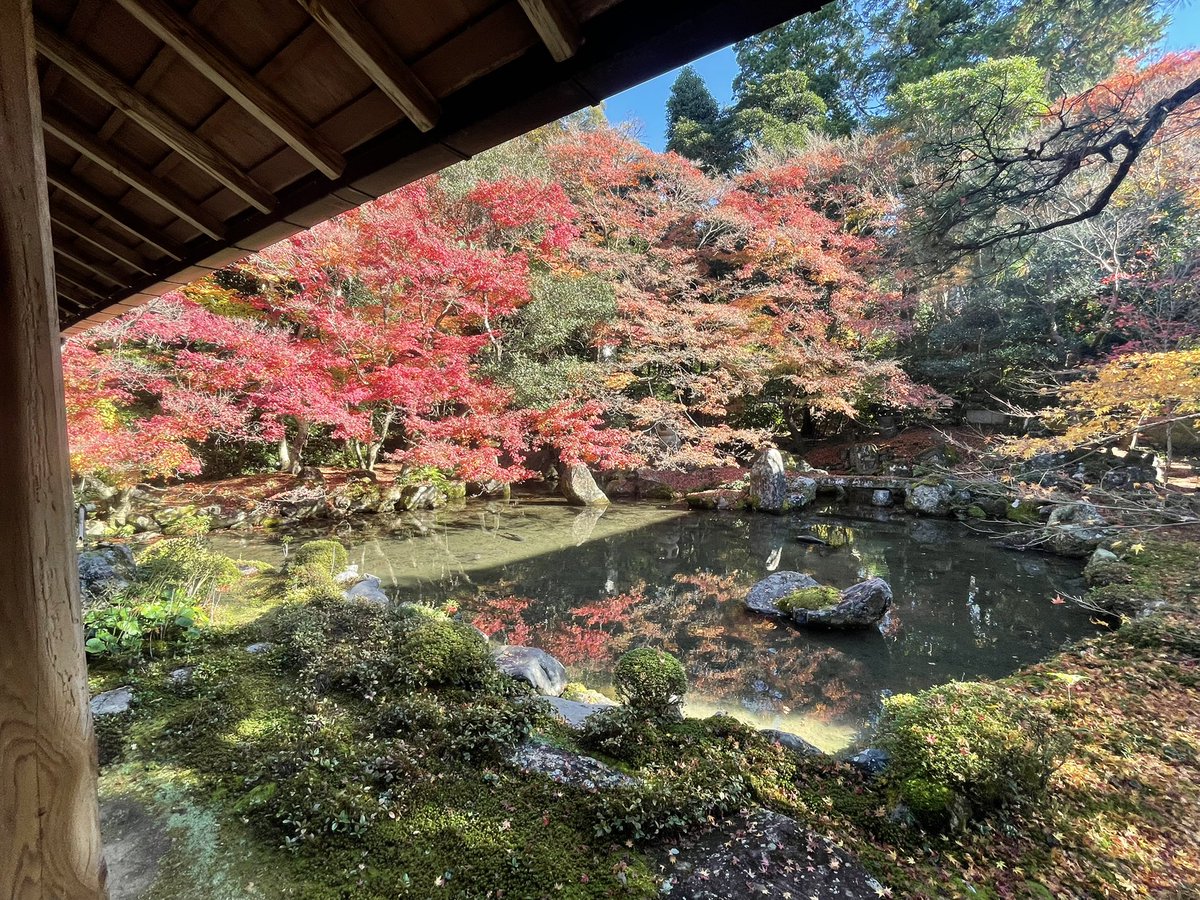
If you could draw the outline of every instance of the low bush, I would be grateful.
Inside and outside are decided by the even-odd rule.
[[[322,598],[341,598],[342,592],[334,580],[334,576],[343,571],[348,563],[348,555],[344,547],[338,542],[330,540],[315,540],[304,544],[291,554],[284,571],[284,588],[286,598],[292,602],[309,602]]]
[[[241,576],[235,561],[212,551],[201,539],[180,537],[161,540],[146,549],[137,560],[136,591],[143,596],[179,596],[203,602],[209,600],[215,592],[228,589],[238,582]]]
[[[687,689],[686,673],[681,663],[671,654],[652,648],[639,648],[627,652],[618,660],[614,674],[614,684],[618,693],[632,709],[652,717],[677,716]]]
[[[1063,760],[1069,742],[1044,707],[996,685],[981,683],[951,683],[913,695],[898,695],[885,700],[876,744],[891,753],[892,762],[888,777],[901,798],[926,825],[960,827],[973,818],[981,818],[996,811],[1019,808],[1042,797],[1049,777]]]
[[[86,611],[84,618],[86,652],[93,657],[130,657],[162,655],[171,649],[197,638],[205,621],[204,611],[193,601],[183,596],[145,599],[135,594],[123,594]]]
[[[588,717],[579,736],[579,743],[584,748],[637,767],[643,766],[660,758],[662,754],[663,736],[657,725],[638,711],[629,707],[615,706],[603,710]]]
[[[475,630],[465,623],[455,621],[442,616],[435,618],[415,616],[400,621],[395,634],[395,643],[390,655],[391,668],[398,680],[417,686],[476,686],[484,684],[495,671],[486,642]]]

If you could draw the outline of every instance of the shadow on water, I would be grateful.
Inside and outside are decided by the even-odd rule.
[[[723,710],[755,724],[791,730],[830,750],[844,744],[873,717],[883,693],[913,691],[953,679],[1002,676],[1092,631],[1087,614],[1073,606],[1052,604],[1054,596],[1082,591],[1078,563],[996,549],[957,523],[893,516],[859,519],[843,516],[781,517],[687,512],[634,503],[581,511],[553,501],[471,504],[459,509],[413,514],[346,536],[360,570],[378,575],[395,599],[457,606],[465,616],[499,639],[543,647],[567,664],[573,677],[607,693],[614,659],[632,646],[657,645],[682,657],[690,675],[689,712],[701,714]],[[806,632],[746,612],[741,602],[753,582],[782,569],[807,572],[823,583],[841,587],[875,575],[890,581],[896,598],[895,616],[887,630],[846,634]],[[279,560],[283,552],[277,538],[256,536],[213,539],[228,554]],[[800,535],[816,536],[825,543],[801,543]]]

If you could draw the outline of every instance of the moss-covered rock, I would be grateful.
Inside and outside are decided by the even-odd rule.
[[[836,588],[829,586],[819,585],[814,587],[801,588],[779,599],[777,605],[780,612],[790,616],[797,610],[820,610],[837,604],[841,598],[841,592]]]

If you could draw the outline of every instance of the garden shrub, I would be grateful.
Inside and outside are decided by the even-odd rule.
[[[414,616],[399,623],[390,657],[391,669],[398,680],[417,686],[482,685],[495,671],[486,642],[470,625],[440,616],[436,618]]]
[[[144,595],[177,595],[202,601],[209,599],[215,591],[227,589],[238,582],[241,576],[236,561],[210,550],[201,539],[180,537],[163,539],[152,545],[141,554],[137,562],[136,579],[137,590]]]
[[[952,683],[915,694],[896,695],[885,700],[876,744],[891,754],[890,782],[916,815],[924,817],[926,824],[961,826],[968,818],[980,818],[996,811],[1021,807],[1043,796],[1049,777],[1065,756],[1068,740],[1043,706],[996,685],[983,683]]]
[[[319,598],[341,597],[343,593],[334,580],[334,576],[343,571],[348,563],[348,555],[345,549],[339,542],[330,540],[316,540],[305,543],[292,554],[285,567],[285,589],[287,599],[293,602],[310,602]]]
[[[614,674],[614,684],[619,694],[631,708],[645,715],[660,717],[678,715],[682,701],[687,689],[686,673],[681,663],[671,654],[652,648],[639,648],[627,652],[618,660]]]
[[[639,711],[629,707],[614,706],[603,710],[588,717],[580,733],[579,742],[583,748],[635,766],[640,767],[661,758],[663,745],[663,736],[656,723],[648,719]]]
[[[797,609],[806,610],[819,610],[839,603],[841,599],[841,592],[836,588],[829,586],[817,586],[808,588],[801,588],[785,596],[778,601],[777,605],[780,611],[786,614],[790,614]]]

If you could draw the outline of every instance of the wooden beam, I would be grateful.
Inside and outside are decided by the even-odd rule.
[[[103,301],[106,299],[104,295],[85,284],[82,278],[76,274],[70,274],[61,266],[57,266],[55,274],[56,276],[56,281],[69,284],[81,292],[89,296],[96,301]]]
[[[54,251],[73,264],[91,273],[103,281],[115,287],[126,287],[125,282],[114,278],[103,266],[88,260],[72,248],[64,247],[61,242],[55,242]]]
[[[162,236],[158,229],[143,221],[123,207],[101,194],[83,181],[60,167],[50,165],[47,171],[48,182],[82,204],[122,227],[130,233],[176,260],[184,258],[184,251],[172,241]]]
[[[60,308],[64,302],[80,311],[86,311],[90,308],[85,304],[64,293],[60,284],[56,288],[56,293]]]
[[[135,250],[106,234],[84,219],[60,208],[51,210],[52,223],[87,243],[105,252],[126,265],[143,274],[152,275],[151,265]]]
[[[440,105],[427,88],[381,36],[378,31],[349,0],[296,0],[309,14],[388,97],[422,131],[430,131],[441,115]]]
[[[72,529],[73,510],[67,449],[59,332],[38,85],[35,74],[31,0],[0,2],[0,236],[0,442],[0,464],[12,480],[0,494],[0,521],[6,524],[5,543],[0,550],[0,824],[0,892],[13,900],[102,900],[106,895],[97,804],[96,749],[89,706],[78,577]]]
[[[150,100],[128,86],[115,75],[45,26],[37,22],[35,32],[38,52],[139,124],[143,128],[219,182],[263,212],[270,212],[275,204],[274,196],[252,180],[236,166]]]
[[[225,236],[226,230],[223,224],[193,201],[180,189],[153,174],[128,155],[109,144],[102,143],[57,112],[46,109],[43,117],[45,129],[90,160],[210,237],[219,240]]]
[[[562,0],[519,0],[520,5],[556,62],[563,62],[575,55],[581,43],[581,35],[579,25],[573,13]]]
[[[126,11],[168,45],[178,54],[328,178],[337,178],[345,168],[345,159],[290,108],[232,59],[215,43],[177,11],[160,0],[116,0]]]

